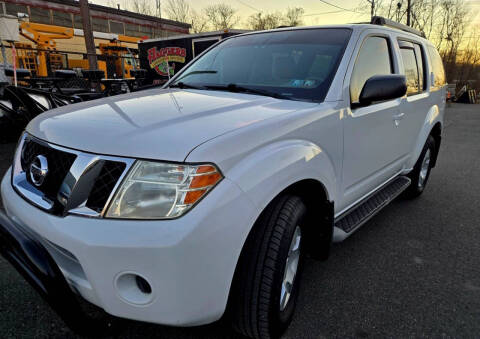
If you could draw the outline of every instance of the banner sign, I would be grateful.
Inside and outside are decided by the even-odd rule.
[[[157,47],[153,47],[147,50],[148,60],[150,68],[155,70],[159,75],[163,76],[167,76],[169,70],[172,77],[175,73],[175,67],[176,63],[185,64],[186,58],[187,53],[185,48],[177,47],[168,47],[157,49]]]

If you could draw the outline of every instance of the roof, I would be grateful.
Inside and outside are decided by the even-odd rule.
[[[234,29],[229,29],[225,30],[221,30],[209,32],[205,32],[193,34],[187,34],[171,36],[172,37],[161,38],[147,39],[142,41],[141,43],[145,43],[161,41],[175,40],[179,39],[188,38],[195,38],[217,36],[225,34],[240,34],[252,32],[254,32],[250,30]]]
[[[89,9],[93,10],[115,14],[134,18],[144,20],[177,26],[188,29],[192,26],[190,24],[162,18],[133,12],[112,7],[110,7],[89,3]],[[50,2],[77,7],[79,7],[78,0],[47,0]]]
[[[371,29],[384,30],[392,32],[399,34],[403,34],[411,37],[415,39],[427,42],[431,44],[426,38],[416,35],[416,34],[388,26],[366,23],[353,23],[349,24],[324,25],[308,26],[301,26],[280,28],[268,30],[258,31],[248,31],[241,35],[246,35],[253,34],[271,32],[280,31],[299,30],[312,29],[341,28],[345,28],[357,31],[361,31],[367,29]]]

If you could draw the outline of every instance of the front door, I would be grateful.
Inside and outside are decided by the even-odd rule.
[[[399,172],[405,160],[405,148],[401,146],[402,138],[399,125],[403,116],[401,110],[402,98],[375,103],[368,106],[348,109],[344,121],[344,136],[343,185],[343,200],[339,210],[344,209],[376,188]],[[350,81],[350,95],[351,103],[358,102],[361,91],[367,79],[375,75],[385,75],[395,73],[395,68],[392,61],[391,39],[387,36],[367,36],[363,41],[356,58]]]

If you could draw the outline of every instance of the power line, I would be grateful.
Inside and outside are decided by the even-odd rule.
[[[248,4],[243,1],[239,0],[236,0],[236,1],[245,6],[249,8],[258,12],[262,12],[262,11]]]
[[[328,14],[332,14],[344,12],[344,10],[335,10],[337,11],[332,11],[317,13],[308,14],[302,15],[303,17],[312,16],[323,15]]]
[[[339,9],[345,11],[353,12],[354,13],[363,14],[351,9],[347,9],[334,4],[328,2],[324,0],[318,0],[321,1],[323,3],[328,5]]]

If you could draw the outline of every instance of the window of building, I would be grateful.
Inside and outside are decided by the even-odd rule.
[[[51,18],[50,14],[51,14],[50,10],[30,6],[30,21],[36,23],[47,24],[51,24]]]
[[[139,28],[141,35],[142,36],[146,36],[151,37],[152,35],[152,27],[148,26],[144,26],[140,25]]]
[[[428,52],[431,70],[434,74],[434,80],[433,87],[440,87],[445,85],[446,83],[445,71],[443,66],[443,62],[441,57],[438,52],[433,46],[429,46],[428,48]]]
[[[107,20],[94,17],[91,19],[92,25],[92,27],[93,31],[102,32],[109,33],[108,22]]]
[[[138,25],[130,24],[125,24],[125,34],[128,36],[139,36],[139,29]]]
[[[28,10],[27,6],[23,5],[19,5],[11,3],[5,3],[5,8],[6,14],[12,15],[14,16],[18,16],[18,13],[21,13],[28,14]],[[2,11],[1,7],[0,9],[0,13]]]
[[[124,28],[124,24],[122,22],[110,21],[110,31],[111,33],[122,34],[122,35],[125,34]]]
[[[83,29],[83,25],[82,18],[79,12],[78,14],[74,14],[74,28],[79,29]]]
[[[72,15],[73,14],[59,11],[53,11],[53,24],[59,26],[69,27],[73,27],[73,22]]]
[[[389,43],[385,37],[368,37],[364,42],[357,57],[353,71],[350,86],[351,103],[357,103],[359,100],[360,94],[366,81],[374,75],[385,75],[393,73]]]

